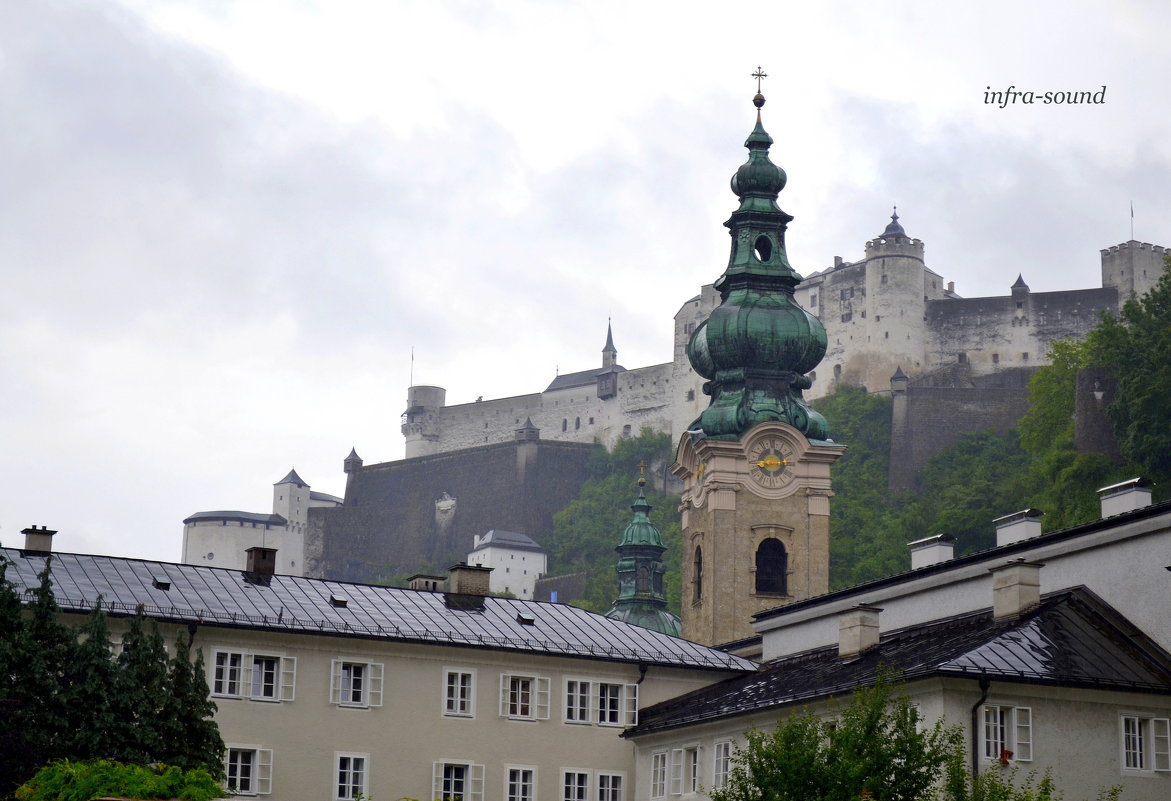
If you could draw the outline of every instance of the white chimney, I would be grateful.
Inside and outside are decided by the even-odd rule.
[[[1152,501],[1151,480],[1139,477],[1098,489],[1101,507],[1101,514],[1103,518],[1136,510],[1151,505]]]
[[[1040,604],[1040,585],[1039,574],[1042,563],[1028,562],[1020,559],[989,570],[993,577],[993,618],[998,619],[1018,616]]]
[[[882,608],[861,604],[842,613],[839,617],[839,657],[857,656],[878,646],[880,637],[879,616]]]
[[[955,537],[947,534],[939,534],[908,543],[911,554],[911,566],[912,570],[951,560],[954,556]]]
[[[993,521],[996,528],[997,546],[1001,546],[1038,536],[1042,533],[1041,524],[1042,511],[1029,508],[998,518]]]
[[[35,524],[30,527],[25,529],[20,532],[25,535],[25,543],[24,550],[32,552],[41,552],[48,553],[52,551],[52,537],[58,532],[54,530],[49,530],[45,525],[38,528]]]

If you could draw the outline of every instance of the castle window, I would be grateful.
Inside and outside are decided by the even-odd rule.
[[[622,436],[625,438],[629,438],[631,435],[631,424],[623,425]]]
[[[852,313],[846,313],[841,315],[841,322],[844,323],[852,321]]]
[[[576,417],[578,418],[575,418],[575,430],[580,430],[581,425],[581,421],[580,417]]]
[[[967,364],[967,354],[964,352],[959,352],[957,355],[957,362],[960,364]]]
[[[888,276],[884,273],[881,277],[881,284],[887,284],[888,282]]]
[[[756,593],[785,594],[787,590],[787,554],[783,545],[779,540],[770,538],[762,541],[756,552],[755,563],[756,568],[755,583]]]
[[[567,431],[568,423],[567,419],[563,419],[562,429],[563,433]]]
[[[595,422],[593,417],[589,417],[591,418],[588,418],[588,423],[589,425],[593,425],[594,423]]]
[[[885,339],[889,339],[889,331],[888,331],[884,333],[884,337]]]
[[[689,389],[686,396],[686,401],[695,401],[695,393],[694,389]]]
[[[1022,361],[1028,361],[1029,356],[1028,352],[1023,352],[1022,355]]]
[[[997,353],[993,353],[992,356],[992,363],[995,364],[999,364],[999,354]]]
[[[701,600],[702,596],[703,580],[703,566],[702,551],[700,546],[696,546],[693,559],[693,601],[697,602]]]
[[[834,365],[834,377],[835,381],[841,378],[841,365]]]
[[[817,307],[817,301],[818,297],[816,293],[812,293],[810,296],[810,307]]]

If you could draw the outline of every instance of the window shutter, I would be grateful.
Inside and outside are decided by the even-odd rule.
[[[468,787],[470,801],[482,801],[484,792],[485,766],[482,764],[473,764],[469,766]]]
[[[551,680],[547,677],[538,677],[535,679],[536,685],[536,710],[535,718],[544,720],[549,719],[550,715]]]
[[[1031,708],[1023,707],[1018,707],[1014,709],[1015,740],[1014,759],[1018,761],[1032,761],[1031,712]]]
[[[637,684],[627,684],[625,687],[625,725],[630,726],[638,725],[638,690],[639,688]]]
[[[502,673],[500,677],[499,708],[499,715],[503,717],[507,717],[509,713],[509,692],[510,674]]]
[[[257,786],[257,794],[271,794],[273,753],[271,749],[261,749],[257,751],[258,759]]]
[[[291,701],[295,700],[295,687],[296,657],[281,657],[280,662],[280,683],[278,696],[281,701]]]
[[[1171,721],[1166,718],[1154,718],[1151,722],[1153,745],[1153,766],[1155,771],[1171,771]]]
[[[341,704],[342,700],[341,696],[342,686],[341,667],[342,663],[341,660],[332,660],[331,669],[330,702],[333,704]]]
[[[443,781],[444,767],[445,763],[441,762],[433,762],[433,782],[430,797],[434,799],[439,799],[443,798]]]
[[[682,793],[683,776],[683,749],[673,749],[670,755],[669,776],[670,794],[674,795],[678,795]]]
[[[367,695],[369,707],[381,707],[383,702],[383,687],[384,665],[381,663],[370,663],[368,666],[370,676]]]

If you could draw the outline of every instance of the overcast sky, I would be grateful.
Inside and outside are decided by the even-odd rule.
[[[56,549],[177,560],[184,517],[198,510],[271,511],[271,486],[293,466],[318,491],[343,494],[342,460],[354,445],[367,464],[402,458],[399,422],[413,365],[415,382],[445,386],[451,403],[539,391],[557,374],[597,366],[610,315],[621,362],[630,368],[669,360],[673,312],[726,266],[728,239],[722,224],[736,205],[728,186],[754,119],[752,70],[762,64],[773,158],[790,176],[779,205],[795,217],[788,234],[791,263],[803,275],[862,255],[864,242],[883,230],[894,203],[909,234],[924,239],[928,264],[966,297],[1005,294],[1019,272],[1035,292],[1100,285],[1099,249],[1130,239],[1132,201],[1136,239],[1171,246],[1171,5],[1164,2],[945,3],[927,2],[527,2],[523,0],[255,0],[3,0],[0,17],[0,543],[17,546],[30,523],[56,528]],[[1107,90],[1101,105],[986,105],[984,93],[1010,87],[1038,92]]]

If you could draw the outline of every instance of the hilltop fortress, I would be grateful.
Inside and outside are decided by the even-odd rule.
[[[863,385],[872,392],[895,392],[894,451],[902,448],[900,475],[892,475],[892,488],[905,488],[929,454],[955,440],[961,429],[1010,428],[1024,411],[1026,376],[1046,361],[1050,344],[1057,339],[1083,336],[1098,323],[1102,310],[1117,311],[1127,298],[1150,290],[1162,273],[1167,248],[1133,240],[1101,250],[1102,287],[1033,293],[1020,275],[1005,296],[964,298],[924,261],[924,241],[909,236],[894,213],[882,233],[865,243],[864,258],[850,263],[836,256],[833,266],[805,277],[794,294],[798,303],[819,318],[827,331],[828,349],[806,394],[812,400],[830,393],[840,383]],[[708,405],[701,378],[692,371],[685,352],[692,333],[719,303],[719,294],[708,284],[675,313],[672,361],[629,370],[619,364],[612,334],[608,329],[600,367],[557,376],[542,392],[447,406],[443,387],[411,386],[402,423],[407,458],[454,451],[478,445],[509,441],[526,421],[540,429],[542,439],[612,444],[647,427],[679,437]],[[923,422],[918,445],[905,425],[909,399],[919,392],[919,421]]]

